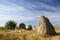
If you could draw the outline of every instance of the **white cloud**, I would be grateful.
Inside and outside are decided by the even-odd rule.
[[[38,20],[39,17],[42,15],[48,17],[51,21],[60,21],[59,17],[60,18],[60,16],[59,16],[60,14],[59,14],[60,13],[59,10],[56,8],[46,4],[43,3],[36,2],[36,4],[29,3],[28,8],[25,8],[25,5],[23,6],[8,2],[10,5],[0,4],[0,22],[2,22],[2,21],[6,21],[11,19],[11,20],[19,21],[19,22],[23,22],[23,21],[34,21],[34,20]],[[36,10],[35,8],[39,9],[39,8],[42,9],[42,10]],[[45,11],[45,10],[43,10],[45,8],[45,9],[48,9],[49,11]],[[54,11],[54,12],[52,12],[50,10]],[[31,10],[27,9],[30,8]],[[37,4],[37,5],[36,4]],[[27,6],[26,6],[27,7]],[[1,23],[0,23],[1,24]]]

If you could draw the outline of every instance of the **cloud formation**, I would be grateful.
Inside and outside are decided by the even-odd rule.
[[[58,6],[55,7],[54,1],[53,0],[50,0],[50,1],[47,0],[44,1],[44,0],[41,0],[40,1],[38,0],[36,1],[36,0],[33,0],[31,1],[31,0],[28,0],[28,1],[27,0],[0,0],[0,25],[2,25],[5,24],[6,21],[8,21],[8,20],[15,20],[17,23],[23,22],[27,24],[32,24],[32,25],[36,25],[37,21],[40,16],[45,16],[48,17],[53,24],[60,24],[60,23],[57,22],[60,22],[60,19],[59,18],[60,18],[59,14],[60,15],[59,13],[60,13],[60,10]],[[51,3],[53,2],[54,5],[52,6]],[[47,4],[47,1],[50,2]],[[56,4],[58,4],[57,2]],[[58,2],[58,1],[57,1]],[[60,5],[59,6],[60,6]]]

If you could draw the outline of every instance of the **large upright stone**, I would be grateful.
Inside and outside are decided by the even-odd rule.
[[[38,34],[45,34],[54,35],[56,33],[54,28],[47,17],[43,16],[41,16],[38,21],[37,25],[36,30]]]

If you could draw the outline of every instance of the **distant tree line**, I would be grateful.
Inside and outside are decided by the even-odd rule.
[[[12,30],[16,29],[16,27],[18,29],[23,29],[28,30],[32,30],[32,25],[28,25],[28,28],[25,27],[27,26],[23,23],[20,23],[18,27],[18,28],[17,27],[17,23],[13,20],[8,20],[5,24],[5,29],[9,29]],[[0,28],[4,29],[3,27]]]

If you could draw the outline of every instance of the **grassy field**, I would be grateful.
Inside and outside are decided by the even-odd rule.
[[[20,30],[14,29],[16,30],[0,30],[0,40],[60,40],[60,35],[53,36],[43,37],[41,35],[37,35],[36,32],[37,31],[29,30]],[[58,26],[56,26],[55,29],[58,34],[60,31],[60,27]]]

